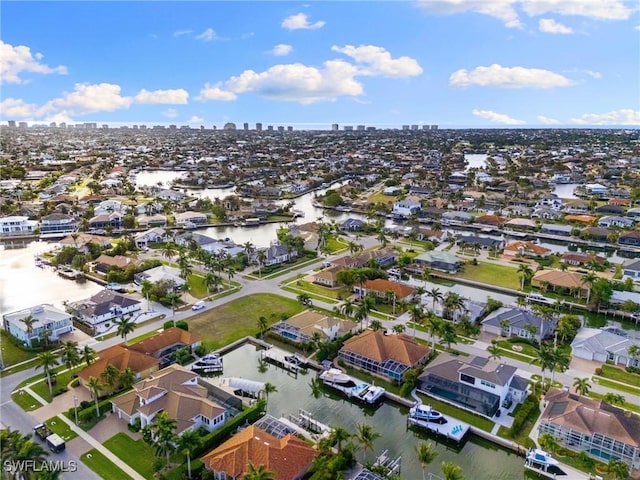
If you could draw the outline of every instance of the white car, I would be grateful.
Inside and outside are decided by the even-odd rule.
[[[195,311],[200,310],[205,308],[205,302],[203,301],[198,301],[192,306],[192,310]]]

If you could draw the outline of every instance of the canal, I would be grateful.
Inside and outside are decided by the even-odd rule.
[[[313,369],[306,374],[294,375],[269,364],[264,374],[259,371],[260,352],[254,345],[246,344],[224,356],[224,377],[237,377],[271,383],[277,387],[277,392],[270,394],[267,411],[277,418],[298,413],[298,409],[303,409],[313,414],[317,421],[330,425],[339,425],[354,434],[358,424],[366,423],[372,426],[374,430],[382,435],[375,443],[373,452],[366,452],[368,461],[387,449],[391,458],[402,456],[402,479],[413,480],[422,478],[422,471],[415,455],[415,446],[422,441],[432,441],[440,454],[428,470],[441,475],[440,467],[441,461],[451,461],[461,466],[469,480],[487,480],[527,478],[524,472],[524,459],[483,439],[470,435],[461,448],[457,449],[440,441],[435,437],[419,431],[408,430],[406,426],[406,416],[408,409],[385,401],[376,408],[361,407],[326,389],[319,398],[314,398],[309,384],[314,375]],[[360,449],[356,453],[358,461],[362,461],[363,453]]]

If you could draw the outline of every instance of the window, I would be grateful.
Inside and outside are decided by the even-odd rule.
[[[493,384],[484,380],[480,380],[480,384],[487,387],[494,389],[497,387]]]
[[[460,380],[463,382],[468,383],[474,385],[475,383],[475,378],[471,376],[464,374],[460,374]]]

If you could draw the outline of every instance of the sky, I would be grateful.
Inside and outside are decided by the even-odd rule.
[[[442,128],[640,126],[640,2],[615,0],[449,0],[322,2],[251,1],[41,2],[3,0],[0,6],[0,119],[44,123],[169,124],[220,127],[226,122],[283,125],[299,128],[330,128],[331,124],[397,127],[406,124],[437,124]]]

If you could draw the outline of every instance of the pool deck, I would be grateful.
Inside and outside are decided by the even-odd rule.
[[[436,433],[437,434],[445,436],[449,439],[456,441],[458,443],[462,442],[470,428],[469,424],[458,420],[448,415],[442,414],[442,415],[448,422],[440,424],[439,423],[429,422],[414,418],[409,415],[407,417],[407,422],[412,425],[416,425]]]

